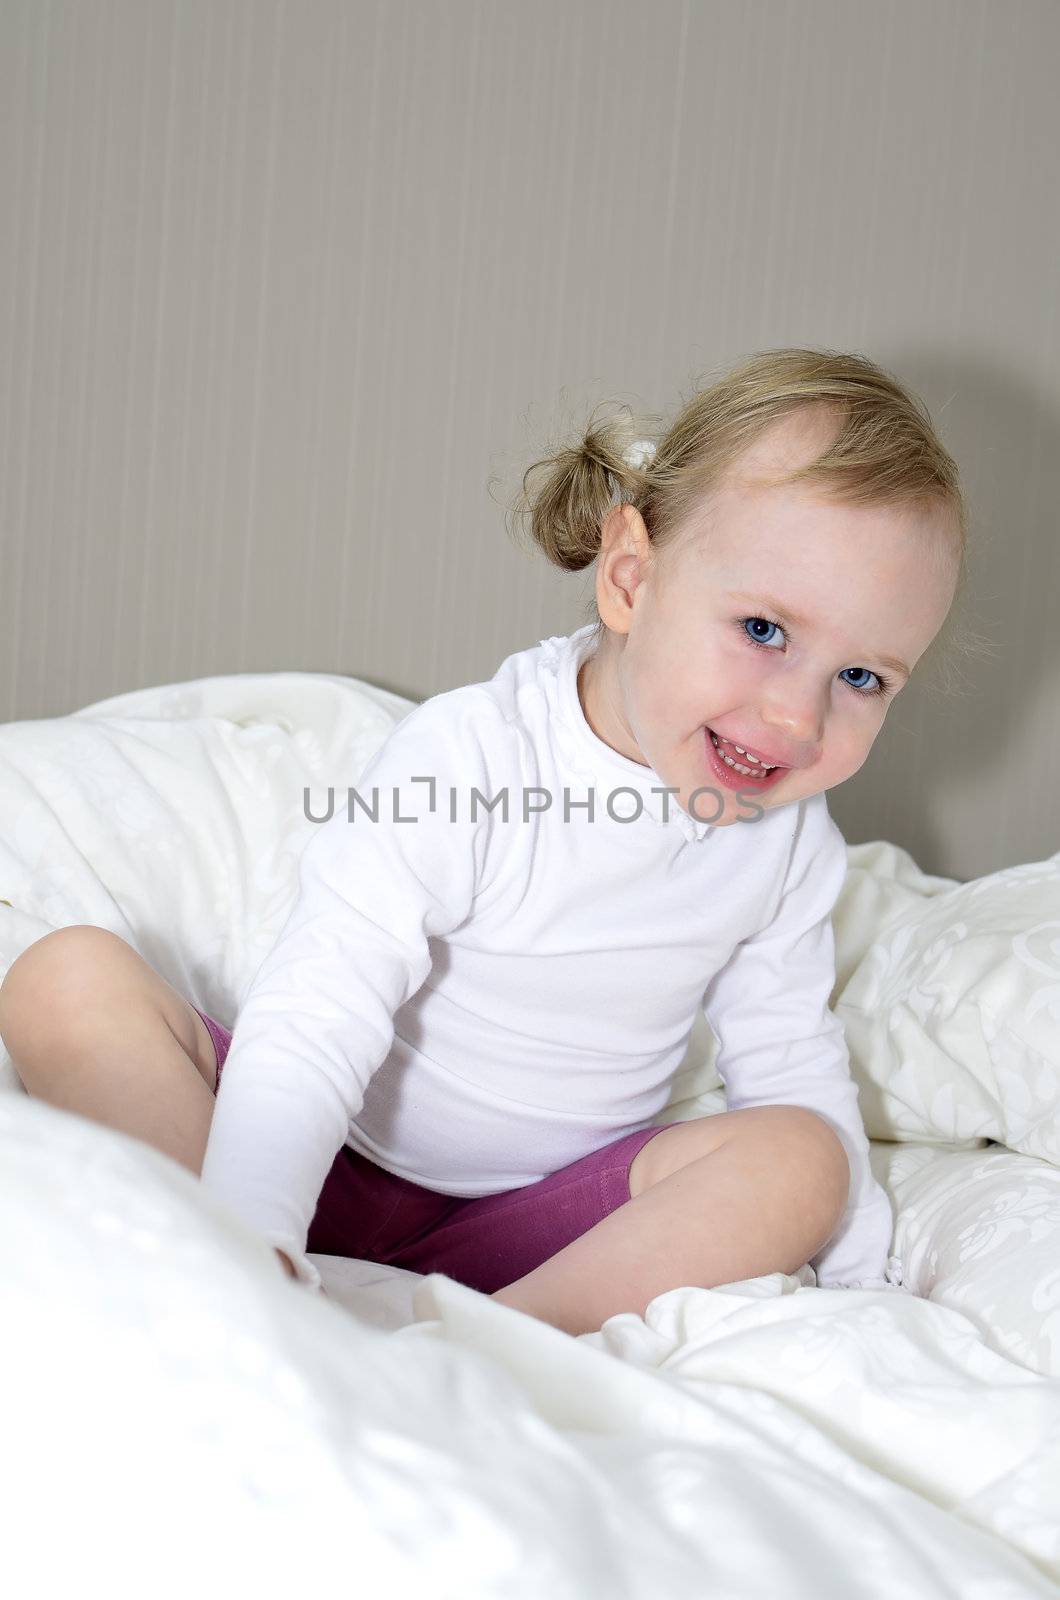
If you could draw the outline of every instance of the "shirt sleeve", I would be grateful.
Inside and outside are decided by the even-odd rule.
[[[489,812],[471,800],[473,787],[490,797],[480,720],[455,710],[454,692],[423,703],[406,714],[352,785],[334,785],[334,811],[315,827],[299,859],[297,897],[276,942],[241,1000],[219,1089],[201,1174],[201,1183],[254,1230],[289,1256],[300,1280],[319,1292],[321,1276],[305,1254],[308,1232],[324,1182],[361,1106],[369,1080],[388,1055],[394,1036],[394,1013],[422,986],[433,962],[428,940],[456,928],[470,913],[482,857],[480,847]],[[377,791],[376,821],[354,802],[350,820],[348,786],[371,808]]]
[[[811,1261],[819,1287],[900,1287],[901,1268],[896,1258],[888,1258],[894,1222],[890,1200],[870,1169],[868,1140],[860,1113],[842,1024],[828,1006],[836,975],[831,915],[847,871],[846,843],[828,810],[823,792],[800,803],[801,813],[775,915],[763,929],[743,941],[707,987],[702,1005],[719,1046],[715,1064],[725,1086],[728,1110],[775,1103],[804,1106],[818,1113],[840,1138],[848,1158],[850,1177],[847,1206],[834,1234]]]

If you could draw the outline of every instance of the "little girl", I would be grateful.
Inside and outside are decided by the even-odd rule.
[[[29,1092],[136,1133],[185,1161],[219,1199],[273,1245],[290,1274],[319,1289],[310,1251],[444,1274],[575,1334],[680,1285],[711,1286],[811,1264],[821,1286],[893,1283],[891,1205],[873,1176],[841,1026],[828,1007],[835,976],[830,916],[845,876],[846,848],[824,796],[861,768],[895,698],[947,619],[964,570],[965,514],[956,469],[921,406],[891,377],[861,357],[794,349],[758,354],[688,402],[654,446],[631,441],[615,419],[554,458],[530,503],[532,535],[556,564],[577,571],[595,561],[596,622],[508,655],[490,679],[433,696],[404,717],[302,851],[297,900],[228,1031],[170,988],[117,935],[86,927],[56,930],[17,959],[0,991],[0,1030]],[[683,1122],[658,1123],[701,1004],[716,1039],[728,1110]],[[77,1050],[61,1020],[72,971],[80,974]]]

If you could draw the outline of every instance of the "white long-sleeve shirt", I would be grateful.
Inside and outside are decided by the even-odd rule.
[[[350,791],[336,787],[334,813],[312,833],[299,860],[299,893],[281,932],[242,1000],[220,1086],[200,1180],[206,1188],[294,1262],[299,1278],[318,1289],[320,1276],[305,1254],[308,1230],[328,1171],[344,1143],[401,1177],[448,1195],[479,1196],[522,1187],[653,1121],[666,1104],[700,1004],[718,1042],[717,1064],[730,1109],[775,1102],[806,1106],[821,1114],[843,1141],[852,1172],[846,1213],[813,1263],[819,1285],[882,1281],[894,1223],[889,1200],[872,1174],[842,1027],[827,1005],[835,977],[831,913],[845,875],[846,846],[821,793],[719,828],[688,815],[654,770],[613,751],[590,728],[578,700],[577,670],[593,639],[588,625],[507,656],[491,679],[436,695],[413,708],[387,738]],[[695,808],[710,817],[715,803],[708,792]]]

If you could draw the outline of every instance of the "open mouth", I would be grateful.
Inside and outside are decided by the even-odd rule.
[[[762,791],[774,785],[788,771],[788,767],[779,765],[768,767],[739,752],[730,742],[706,726],[705,731],[705,742],[710,766],[729,789]]]

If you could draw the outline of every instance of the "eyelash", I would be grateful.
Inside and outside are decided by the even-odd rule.
[[[771,650],[772,646],[752,638],[746,631],[745,623],[752,620],[768,622],[782,633],[786,632],[783,625],[778,621],[763,614],[737,619],[737,625],[746,641],[754,648]],[[876,677],[878,687],[871,689],[846,683],[846,686],[859,696],[866,698],[886,695],[891,687],[890,679],[874,672],[872,676]],[[862,669],[870,672],[874,669]]]

